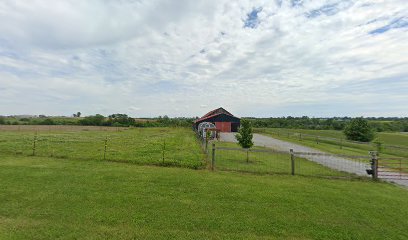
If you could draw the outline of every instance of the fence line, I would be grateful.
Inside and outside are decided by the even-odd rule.
[[[5,156],[21,155],[30,156],[61,158],[83,160],[98,160],[135,163],[140,164],[168,166],[178,166],[192,168],[196,169],[205,167],[204,156],[197,148],[190,148],[196,144],[189,145],[181,144],[170,139],[166,139],[166,136],[156,136],[157,139],[151,142],[145,142],[138,140],[134,137],[107,136],[86,136],[74,134],[70,135],[48,134],[41,134],[35,133],[28,135],[10,135],[11,137],[0,139],[0,155]]]
[[[272,131],[268,132],[260,131],[262,133],[270,133],[275,134],[279,136],[281,135],[283,136],[287,135],[288,139],[291,136],[298,137],[300,141],[301,140],[306,140],[308,139],[304,137],[309,137],[313,138],[308,140],[314,140],[318,143],[323,140],[332,141],[337,143],[342,147],[344,143],[352,143],[361,145],[374,146],[377,148],[377,151],[381,150],[381,147],[386,148],[393,148],[405,151],[408,151],[408,147],[403,146],[391,145],[378,142],[364,142],[349,140],[345,138],[337,138],[318,135],[306,134],[307,133],[288,132],[284,134],[283,134],[279,132]]]
[[[303,152],[296,152],[291,149],[288,151],[282,151],[270,149],[248,149],[229,147],[217,146],[213,143],[212,150],[211,169],[239,171],[254,173],[281,174],[333,177],[370,177],[375,180],[382,179],[388,180],[392,179],[407,180],[406,184],[408,184],[408,159],[400,158],[379,158],[377,152],[371,152],[367,155],[352,155]],[[399,161],[397,166],[391,162],[392,161]]]

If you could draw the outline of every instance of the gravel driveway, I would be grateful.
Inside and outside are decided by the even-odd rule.
[[[364,162],[354,161],[346,159],[341,157],[329,156],[307,155],[300,156],[311,161],[316,162],[327,167],[337,170],[346,172],[353,173],[360,176],[370,176],[366,173],[366,169],[370,168],[369,163],[369,158]],[[321,153],[326,153],[309,147],[308,147],[289,142],[284,141],[276,139],[271,137],[258,134],[254,134],[253,139],[255,146],[261,146],[289,152],[290,149],[292,149],[296,152]],[[221,133],[220,138],[221,141],[232,142],[236,142],[235,138],[234,133]],[[408,187],[408,180],[402,180],[396,179],[390,180],[385,178],[381,178],[384,180],[389,182],[393,182],[403,186]],[[396,176],[399,176],[399,173],[395,173]]]

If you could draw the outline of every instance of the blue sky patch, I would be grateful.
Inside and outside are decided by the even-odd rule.
[[[381,34],[386,32],[392,29],[403,28],[404,28],[408,27],[408,18],[404,17],[402,17],[392,21],[392,22],[382,27],[369,32],[369,34],[374,35]]]
[[[313,18],[321,16],[321,15],[330,16],[337,14],[337,13],[350,7],[354,4],[353,3],[349,1],[343,1],[339,2],[332,4],[325,5],[317,9],[305,13],[305,16],[308,18]]]
[[[303,0],[291,0],[291,3],[292,7],[299,7],[303,5]]]
[[[259,8],[254,8],[248,15],[247,13],[247,18],[244,22],[244,28],[255,28],[259,25],[260,21],[258,15],[258,13],[262,11],[263,8],[261,7],[257,7]]]

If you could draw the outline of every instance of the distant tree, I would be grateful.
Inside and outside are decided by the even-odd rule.
[[[242,119],[241,122],[241,126],[239,129],[238,133],[236,134],[236,138],[238,142],[239,145],[243,148],[251,148],[253,145],[253,140],[252,142],[253,137],[252,128],[250,121],[245,119]]]
[[[106,125],[117,126],[126,126],[126,127],[130,126],[135,125],[135,120],[127,115],[125,114],[113,114],[108,116],[109,119],[107,120]]]
[[[55,125],[55,123],[52,119],[48,118],[44,120],[40,122],[39,121],[39,125]]]
[[[77,112],[76,117],[80,117],[81,116],[81,112]]]
[[[88,116],[80,120],[79,119],[79,123],[82,125],[95,126],[102,126],[104,122],[105,118],[103,115],[97,114],[93,116]]]
[[[6,124],[5,118],[4,117],[0,117],[0,125],[2,125]]]
[[[361,117],[352,120],[347,124],[344,130],[344,134],[345,134],[347,139],[355,141],[368,142],[372,141],[374,138],[374,133],[373,129],[369,125],[368,121]]]

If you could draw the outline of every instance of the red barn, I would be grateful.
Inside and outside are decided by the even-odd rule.
[[[234,116],[229,112],[224,109],[224,108],[221,107],[219,108],[209,112],[200,118],[196,120],[195,119],[194,125],[195,129],[198,129],[198,125],[203,122],[209,122],[215,124],[217,130],[221,132],[237,132],[240,125],[240,120],[239,118]]]

